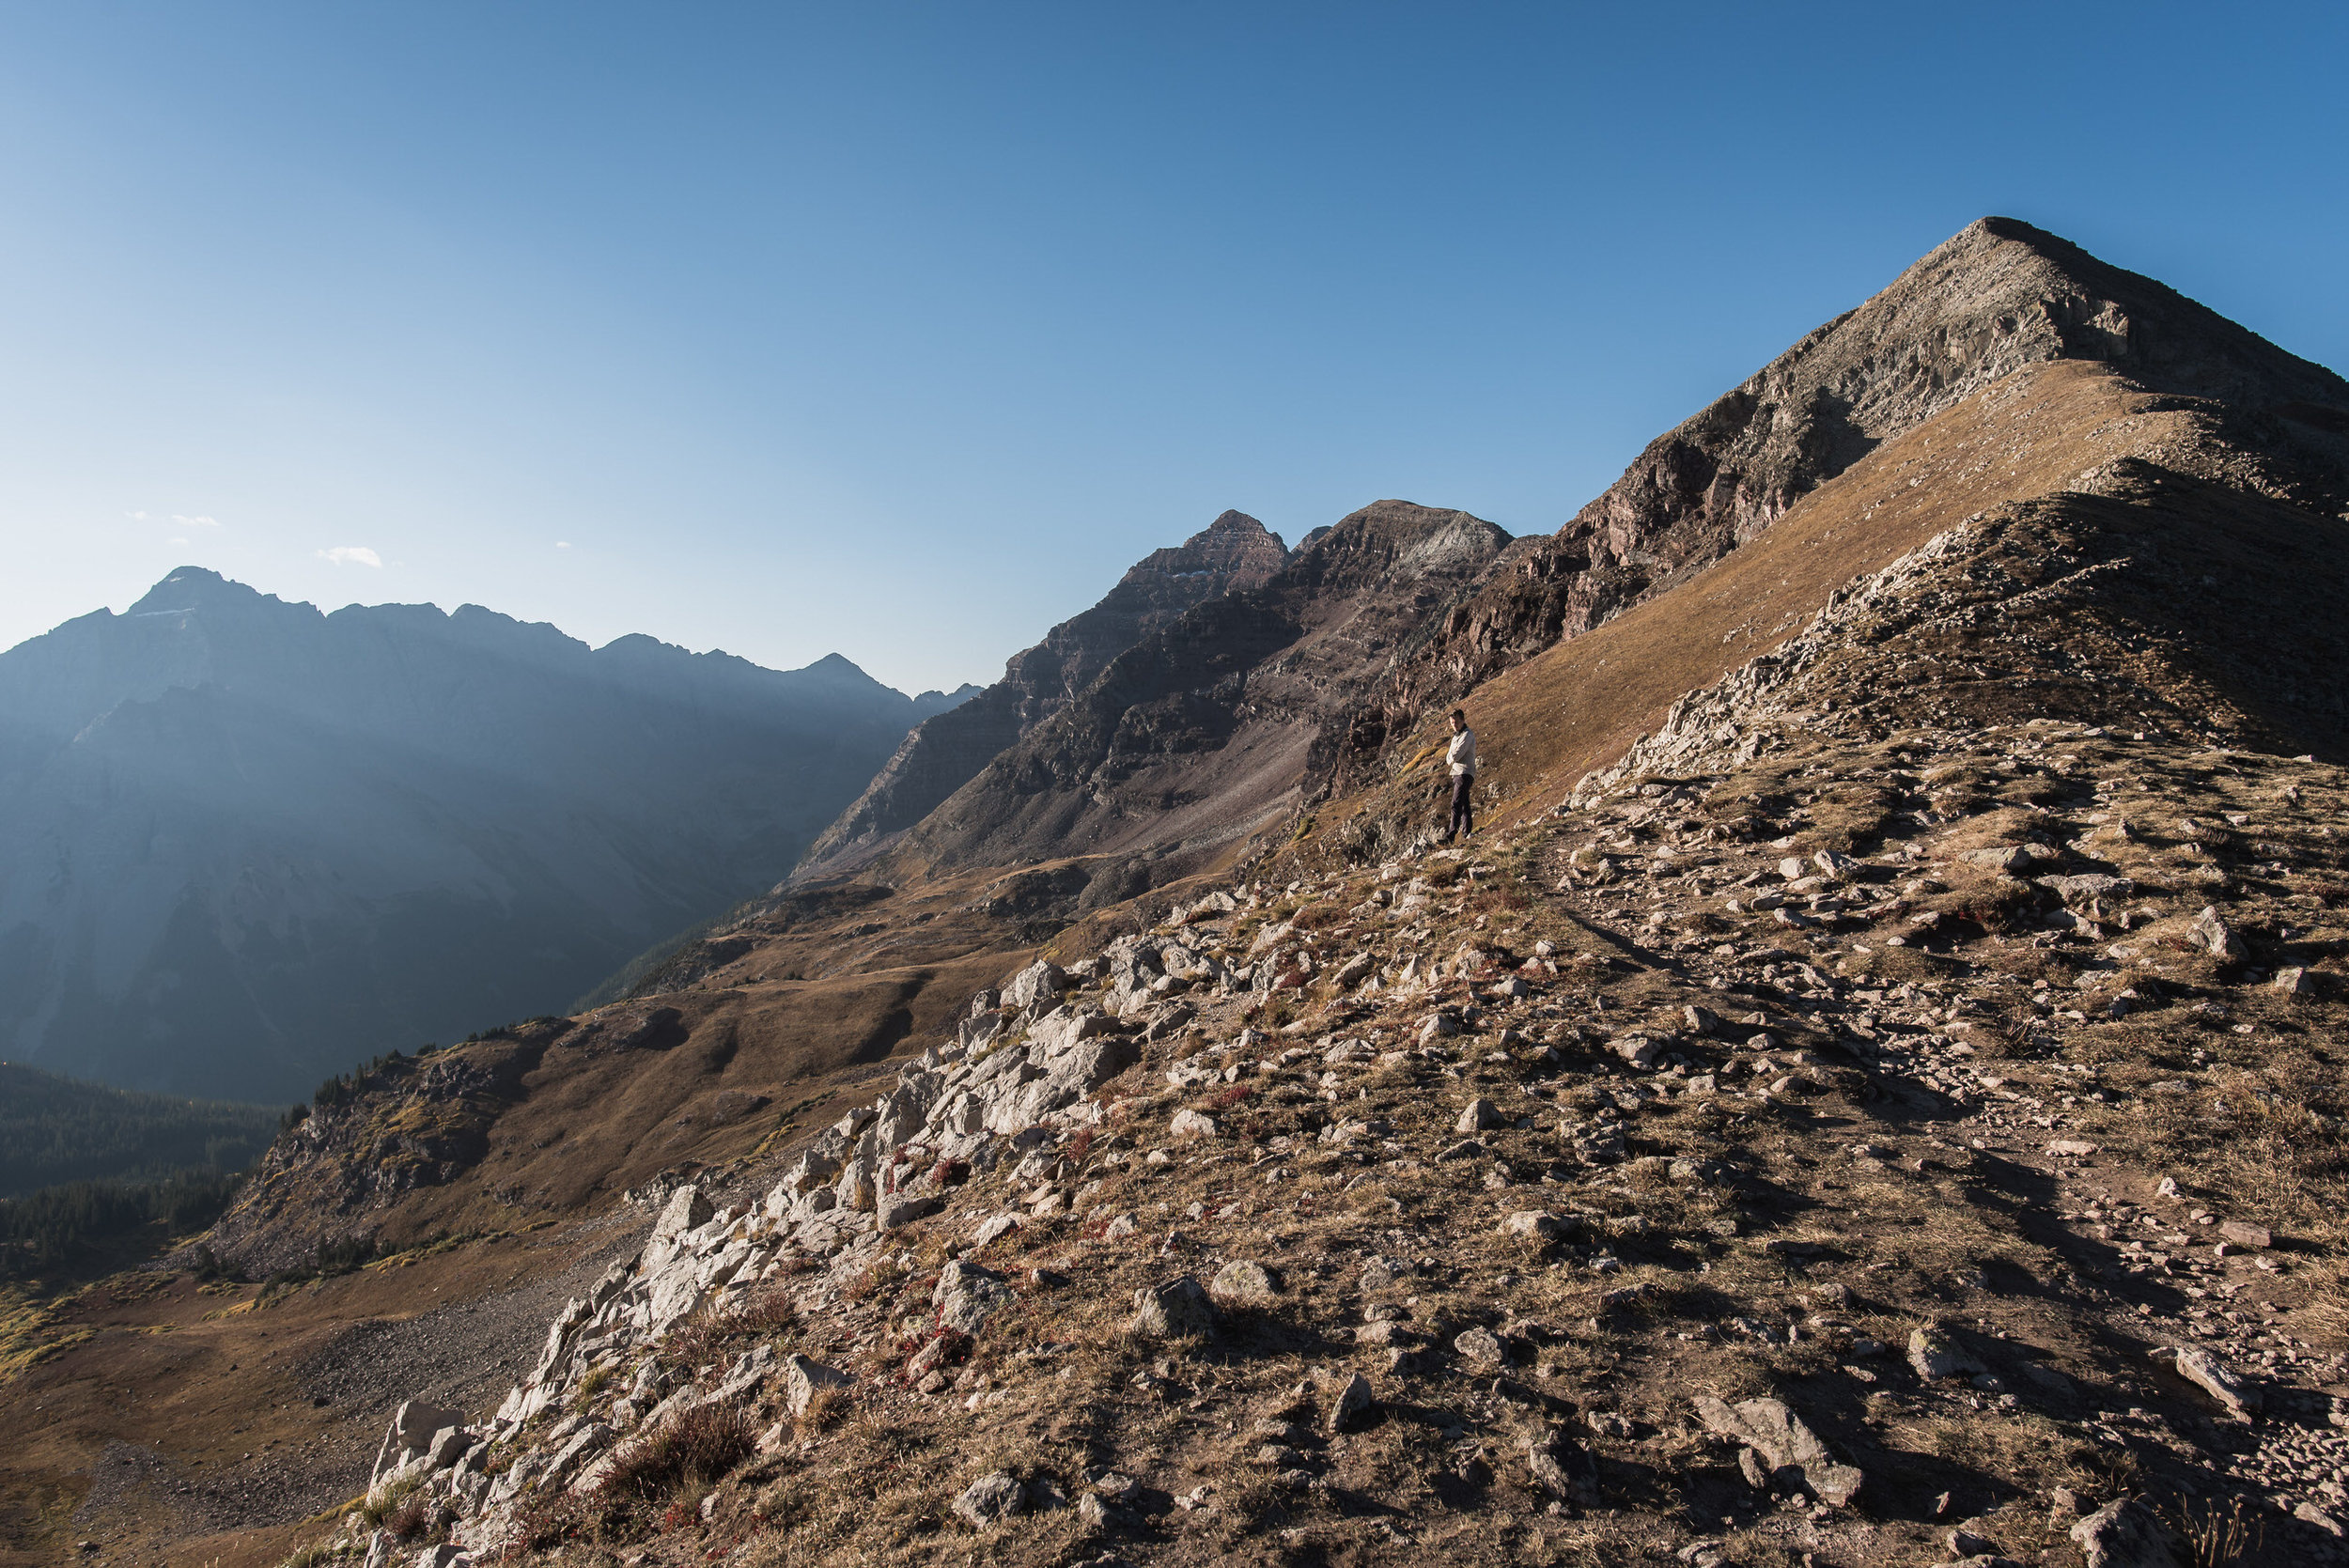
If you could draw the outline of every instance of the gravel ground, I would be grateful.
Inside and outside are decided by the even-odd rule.
[[[213,1473],[187,1467],[145,1445],[112,1443],[93,1469],[90,1491],[72,1517],[75,1534],[101,1542],[101,1551],[83,1557],[89,1563],[169,1563],[172,1541],[238,1529],[278,1526],[313,1516],[365,1491],[389,1418],[403,1400],[421,1398],[459,1406],[478,1420],[534,1363],[549,1320],[614,1261],[640,1246],[650,1216],[625,1206],[591,1228],[591,1249],[566,1269],[518,1282],[513,1288],[403,1320],[369,1319],[350,1324],[293,1371],[298,1383],[313,1401],[333,1406],[342,1419],[314,1442],[265,1450]],[[135,1554],[109,1544],[141,1538],[151,1544]]]

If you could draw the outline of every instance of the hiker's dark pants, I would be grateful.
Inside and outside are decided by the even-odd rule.
[[[1471,773],[1453,777],[1450,824],[1444,839],[1449,842],[1464,834],[1472,833],[1472,815],[1471,794],[1474,777]]]

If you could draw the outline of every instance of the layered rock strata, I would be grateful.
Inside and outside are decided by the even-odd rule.
[[[1114,658],[1189,609],[1230,592],[1258,586],[1278,571],[1289,556],[1280,538],[1246,514],[1230,509],[1178,547],[1155,551],[1132,567],[1101,602],[1052,629],[1039,644],[1012,657],[1001,680],[951,710],[916,726],[856,801],[812,844],[801,861],[801,876],[817,877],[843,868],[883,841],[911,826],[977,774],[990,760],[1074,700]]]

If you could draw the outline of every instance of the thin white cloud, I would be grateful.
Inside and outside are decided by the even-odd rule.
[[[187,516],[173,514],[170,520],[182,526],[212,528],[220,526],[216,519],[208,515]]]
[[[572,548],[570,541],[556,541],[554,547],[559,550],[568,550]]]
[[[362,546],[339,546],[316,551],[319,556],[339,567],[346,564],[356,564],[380,569],[383,564],[381,557],[373,549]]]
[[[132,520],[144,521],[150,520],[150,515],[144,510],[128,512],[124,515]]]

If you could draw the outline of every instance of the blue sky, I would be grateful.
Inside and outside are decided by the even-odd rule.
[[[1098,597],[1128,562],[1236,505],[1294,539],[1384,495],[1467,508],[1517,532],[1555,529],[1652,438],[1983,212],[2019,215],[2168,282],[2309,358],[2349,368],[2348,14],[2338,8],[1174,5],[42,4],[0,7],[0,646],[104,603],[119,610],[176,564],[207,565],[288,598],[485,604],[599,642],[632,630],[791,666],[836,650],[905,689],[993,678],[1004,656]]]

